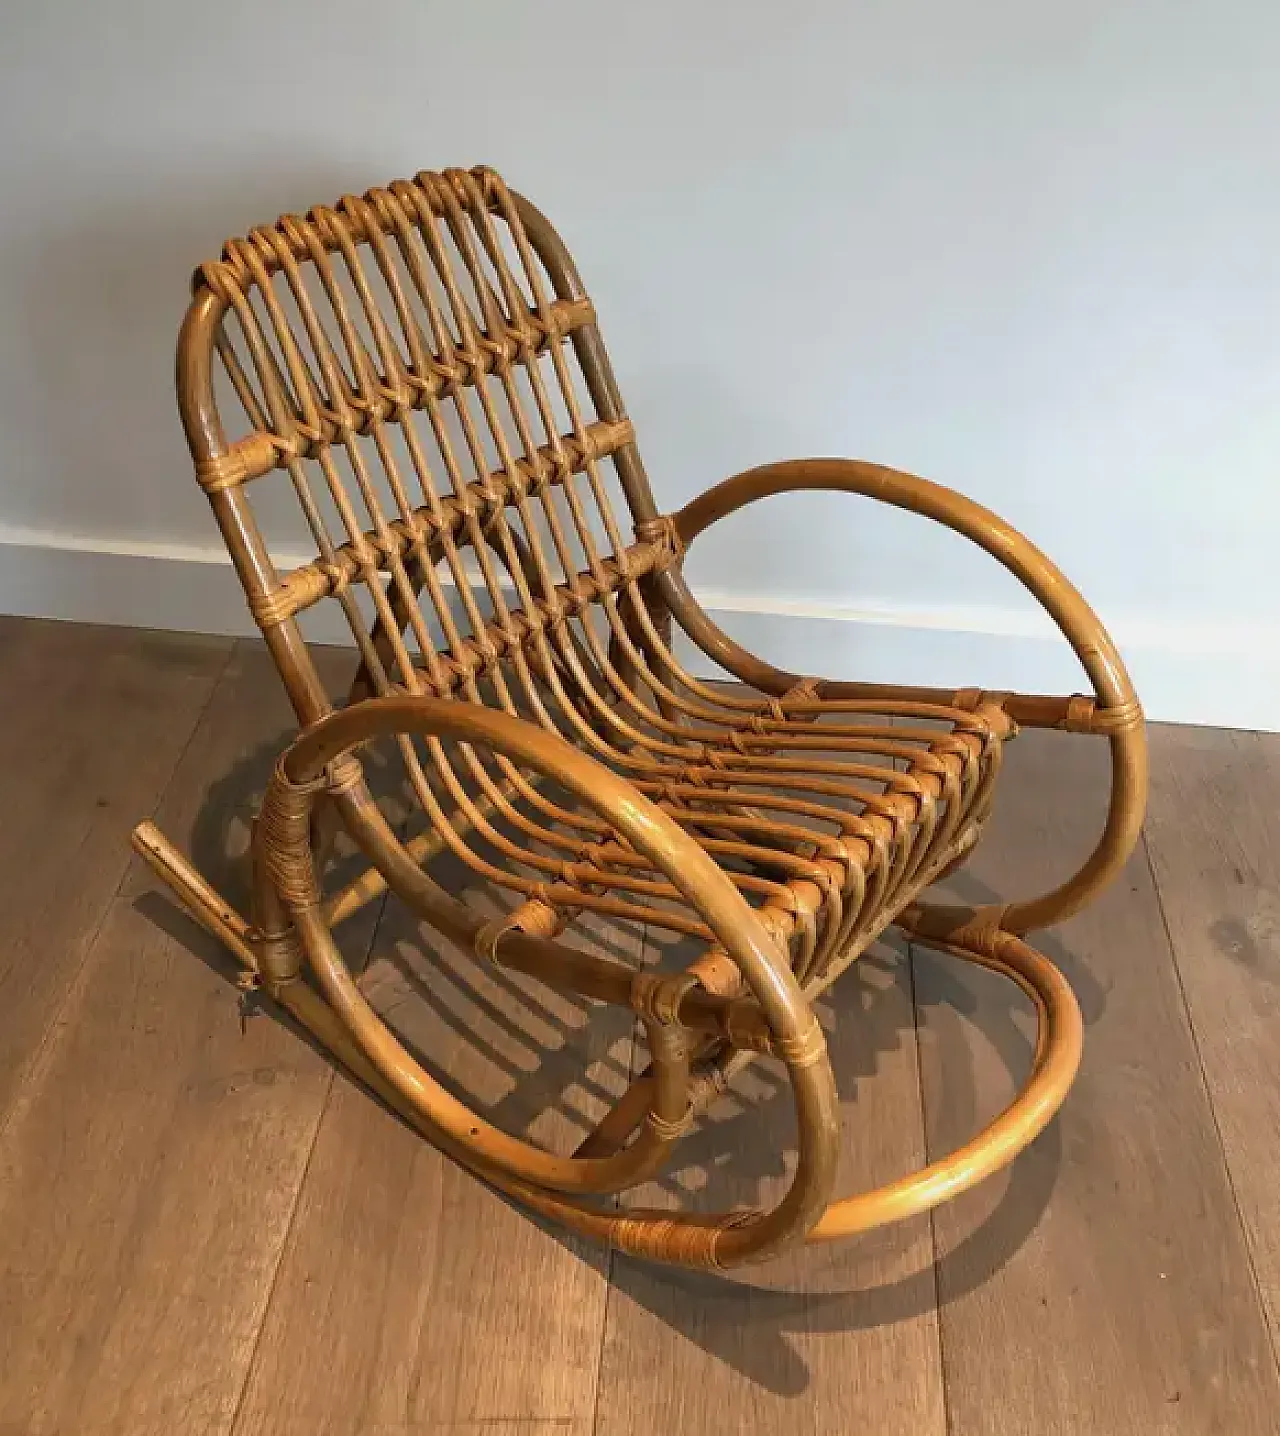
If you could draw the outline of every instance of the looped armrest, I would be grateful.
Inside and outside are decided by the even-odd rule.
[[[1048,558],[998,515],[953,490],[912,475],[868,463],[842,459],[807,459],[765,465],[730,478],[703,493],[672,517],[679,539],[686,546],[714,522],[761,498],[796,491],[840,491],[860,495],[927,517],[969,538],[1015,575],[1049,613],[1078,656],[1104,709],[1129,709],[1136,701],[1131,682],[1113,642],[1085,600]]]
[[[454,740],[497,751],[555,780],[600,814],[682,892],[736,963],[772,1031],[775,1048],[790,1070],[800,1134],[800,1157],[793,1183],[779,1204],[766,1213],[734,1213],[726,1226],[689,1223],[713,1264],[726,1265],[763,1256],[802,1238],[823,1212],[835,1178],[837,1096],[821,1030],[791,970],[762,923],[715,861],[661,809],[612,771],[557,736],[509,714],[460,701],[411,696],[372,698],[324,717],[298,737],[282,758],[265,797],[260,827],[272,839],[272,853],[263,855],[276,889],[288,909],[330,1002],[387,1081],[430,1116],[454,1142],[471,1143],[484,1163],[549,1189],[571,1190],[556,1178],[565,1164],[558,1158],[539,1163],[533,1149],[497,1130],[440,1091],[369,1008],[341,961],[322,913],[308,833],[309,811],[326,769],[358,745],[381,736],[416,735]],[[618,1230],[633,1249],[661,1257],[675,1218],[632,1211]],[[394,836],[387,830],[370,845],[368,823],[352,831],[391,887],[396,887]]]
[[[1100,843],[1079,871],[1060,887],[1029,902],[1012,904],[1004,917],[1007,930],[1020,933],[1059,920],[1078,908],[1123,865],[1137,840],[1145,808],[1147,765],[1141,710],[1129,675],[1112,639],[1084,598],[1045,555],[998,515],[953,490],[912,475],[866,462],[835,458],[818,458],[771,463],[733,476],[700,495],[671,517],[678,544],[685,547],[716,521],[761,498],[802,490],[848,492],[927,517],[965,536],[996,559],[1030,591],[1066,638],[1087,674],[1099,704],[1091,728],[1109,738],[1112,754],[1112,790],[1107,822]],[[672,567],[657,577],[660,591],[678,621],[705,652],[747,682],[773,677],[770,689],[796,680],[769,668],[725,635],[696,603],[678,571]]]

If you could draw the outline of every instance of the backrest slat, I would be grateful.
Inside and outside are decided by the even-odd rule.
[[[656,549],[624,538],[613,493],[619,486],[633,522],[651,517],[652,506],[627,420],[594,330],[595,315],[561,247],[545,268],[549,227],[531,240],[522,216],[531,212],[491,170],[431,172],[253,230],[196,277],[222,305],[222,321],[212,342],[251,432],[196,463],[209,492],[239,487],[251,508],[271,473],[287,474],[317,557],[263,585],[245,577],[251,607],[263,628],[287,623],[327,596],[338,600],[362,659],[365,691],[450,692],[490,677],[504,708],[538,703],[529,657],[542,675],[558,664],[579,688],[604,655],[584,610],[653,569]],[[514,663],[511,691],[498,660]]]

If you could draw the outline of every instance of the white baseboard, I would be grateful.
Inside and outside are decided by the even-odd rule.
[[[917,610],[870,604],[856,608],[702,590],[700,595],[714,620],[744,646],[792,670],[833,677],[948,686],[986,686],[1032,692],[1077,692],[1085,682],[1069,651],[1039,614],[1020,609],[964,608]],[[39,533],[0,531],[0,613],[241,636],[257,633],[228,560],[220,550],[172,545],[110,544]],[[1107,615],[1152,720],[1280,731],[1280,646],[1265,634],[1162,617]],[[349,642],[338,610],[323,604],[306,617],[307,635],[317,642]],[[708,677],[715,671],[700,654],[685,653],[695,670]]]

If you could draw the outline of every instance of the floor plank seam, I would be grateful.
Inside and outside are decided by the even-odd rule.
[[[133,865],[133,854],[126,834],[122,847],[122,862],[118,879],[104,902],[97,921],[84,943],[84,950],[60,1000],[51,1014],[26,1067],[15,1086],[13,1096],[4,1112],[0,1114],[0,1144],[4,1143],[30,1089],[37,1085],[54,1049],[56,1037],[68,1009],[86,982],[101,936],[127,882]],[[237,643],[230,641],[223,665],[211,680],[207,696],[194,715],[189,732],[159,790],[157,797],[146,816],[153,819],[159,811],[176,775],[185,761],[197,734],[231,665]]]
[[[929,1224],[935,1341],[941,1387],[945,1431],[951,1436],[954,1431],[941,1309],[938,1241],[934,1209],[926,1213]],[[925,1087],[921,1038],[920,1012],[917,1000],[915,962],[916,944],[907,941],[907,975],[914,1031],[917,1084],[917,1106],[924,1160],[926,1165],[933,1161],[925,1103]]]
[[[327,1053],[321,1055],[328,1068],[328,1078],[283,1234],[256,1324],[256,1331],[227,1434],[233,1436],[239,1423],[257,1364],[264,1330],[270,1313],[297,1223],[299,1213],[326,1116],[329,1110],[336,1082],[341,1074],[363,1090],[363,1085],[337,1066]],[[373,951],[386,909],[387,899],[384,895],[366,946],[365,959],[366,964]],[[374,1098],[375,1105],[383,1105]],[[299,1034],[297,1040],[305,1040]]]
[[[336,1076],[334,1069],[330,1067],[324,1092],[292,1203],[280,1242],[275,1261],[256,1322],[255,1334],[227,1431],[229,1436],[234,1436],[251,1383],[257,1360],[263,1332],[272,1304],[296,1224],[298,1211],[319,1140],[324,1117],[328,1110]]]
[[[610,1309],[615,1293],[614,1280],[615,1251],[611,1248],[606,1254],[606,1289],[603,1305],[599,1348],[596,1368],[595,1389],[593,1398],[590,1430],[593,1436],[599,1436],[600,1426],[602,1418],[602,1394],[605,1358]]]
[[[590,1430],[592,1436],[599,1436],[600,1424],[603,1418],[602,1407],[603,1382],[610,1312],[615,1293],[614,1279],[616,1250],[611,1247],[606,1252],[606,1287],[603,1307]],[[634,1081],[637,1074],[637,1024],[632,1021],[627,1075],[629,1081]],[[649,931],[646,923],[642,928],[640,946],[640,962],[642,968],[647,966],[649,957]],[[615,1206],[621,1206],[622,1196],[617,1194],[614,1199]]]
[[[1177,947],[1168,918],[1162,893],[1144,826],[1141,840],[1144,857],[1152,883],[1177,987],[1210,1117],[1220,1159],[1240,1231],[1253,1295],[1260,1313],[1277,1373],[1280,1374],[1280,1333],[1275,1329],[1264,1294],[1253,1245],[1228,1156],[1214,1097],[1184,981]]]

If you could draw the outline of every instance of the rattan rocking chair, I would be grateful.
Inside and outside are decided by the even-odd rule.
[[[178,348],[178,401],[194,464],[301,727],[272,776],[252,835],[252,914],[238,915],[149,822],[135,830],[134,845],[257,984],[420,1132],[477,1175],[545,1216],[629,1252],[672,1263],[723,1268],[769,1257],[795,1243],[845,1237],[935,1206],[1006,1164],[1052,1120],[1081,1058],[1082,1022],[1068,982],[1022,935],[1080,909],[1125,863],[1143,820],[1147,762],[1141,710],[1114,644],[1086,603],[1045,557],[993,513],[938,485],[873,464],[824,458],[770,464],[725,480],[669,516],[658,513],[587,295],[563,242],[545,218],[489,169],[426,173],[254,231],[200,270]],[[975,542],[1015,575],[1050,614],[1085,668],[1094,696],[1056,697],[827,681],[785,672],[745,652],[699,608],[681,576],[684,550],[715,521],[757,500],[809,488],[863,495],[935,520]],[[579,1148],[562,1156],[500,1129],[428,1074],[373,1008],[334,940],[339,925],[388,889],[450,942],[576,998],[630,1007],[647,1033],[648,1066]],[[1040,1027],[1031,1071],[1014,1103],[962,1149],[873,1193],[835,1196],[838,1099],[814,1001],[890,924],[940,951],[1007,975],[1033,1002]],[[976,910],[925,903],[919,894],[969,855],[991,807],[1003,746],[1021,724],[1103,736],[1112,750],[1110,807],[1098,846],[1076,874],[1050,893]],[[786,1193],[772,1209],[701,1213],[628,1208],[606,1199],[653,1177],[734,1073],[759,1055],[785,1064],[795,1105],[799,1152]],[[562,940],[585,913],[695,939],[697,956],[677,973],[637,967]],[[344,706],[329,701],[298,620],[326,597],[340,607],[359,652],[359,673]],[[318,556],[280,573],[253,513],[256,494],[291,481]],[[370,792],[359,754],[378,742],[392,752],[427,823],[403,840]],[[498,918],[465,904],[429,876],[429,860],[447,851],[508,896]],[[326,894],[327,856],[343,828],[372,867]],[[741,685],[697,679],[672,648],[675,627]],[[247,418],[230,438],[222,410],[233,390]]]

